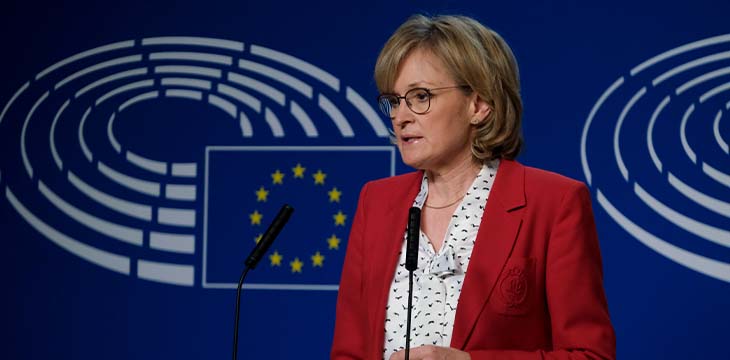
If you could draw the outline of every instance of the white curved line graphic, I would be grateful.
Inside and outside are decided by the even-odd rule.
[[[652,85],[656,86],[657,85],[671,77],[687,70],[716,61],[730,59],[730,51],[725,51],[725,52],[714,54],[697,59],[681,65],[674,68],[664,73],[657,77],[652,81]]]
[[[99,63],[95,65],[88,67],[70,75],[59,82],[54,86],[54,90],[58,90],[59,88],[72,81],[78,78],[96,71],[110,67],[114,66],[142,61],[142,55],[133,55],[114,59]]]
[[[306,113],[297,103],[292,100],[290,103],[290,112],[296,119],[302,127],[307,137],[318,137],[318,132],[314,124],[310,118]]]
[[[103,174],[113,181],[125,187],[138,192],[149,195],[159,197],[160,193],[160,184],[154,182],[138,179],[119,172],[104,164],[103,162],[99,161],[96,168]]]
[[[121,153],[121,146],[117,140],[113,132],[113,124],[115,119],[116,113],[112,113],[107,124],[107,136],[111,145],[117,153]]]
[[[172,234],[152,231],[150,234],[150,248],[158,250],[188,254],[195,254],[195,237],[192,235]]]
[[[39,180],[38,185],[38,190],[55,206],[66,215],[89,228],[107,236],[124,242],[138,246],[142,246],[143,242],[143,231],[112,223],[89,214],[75,207],[61,198],[46,186],[43,182]]]
[[[620,77],[608,88],[607,88],[594,105],[583,128],[581,140],[581,161],[583,169],[588,185],[591,185],[592,181],[592,175],[588,164],[586,148],[588,131],[598,110],[612,93],[623,84],[625,78]]]
[[[127,41],[123,41],[106,45],[85,51],[69,57],[50,66],[36,75],[35,80],[38,80],[53,71],[63,66],[81,59],[101,53],[116,50],[133,47],[135,42],[132,39]]]
[[[272,111],[267,107],[265,110],[265,120],[268,124],[271,129],[272,133],[274,137],[284,137],[284,132],[280,122],[278,118],[273,111]]]
[[[270,67],[257,63],[248,60],[240,59],[238,64],[240,68],[263,75],[286,85],[302,94],[309,99],[312,99],[313,95],[313,88],[300,80],[290,75]]]
[[[655,124],[656,120],[663,109],[669,104],[670,100],[670,96],[666,96],[660,104],[655,110],[652,115],[648,126],[647,137],[647,145],[649,150],[650,156],[653,162],[661,174],[662,171],[662,164],[658,156],[657,156],[653,141],[653,131]]]
[[[132,217],[150,222],[152,221],[152,208],[149,206],[136,203],[127,200],[121,199],[105,193],[93,187],[82,180],[72,172],[68,171],[68,181],[72,184],[81,192],[98,203],[118,212]]]
[[[251,123],[247,116],[244,112],[239,112],[239,126],[241,130],[242,134],[242,136],[247,138],[253,136],[253,131]]]
[[[83,133],[84,126],[87,119],[91,111],[91,106],[85,112],[82,117],[78,130],[78,136],[80,145],[85,156],[89,162],[93,162],[93,155],[86,143]]]
[[[21,154],[24,166],[28,174],[31,179],[33,178],[33,169],[31,165],[27,154],[26,147],[26,134],[28,125],[33,114],[38,107],[49,95],[49,91],[46,91],[34,104],[25,119],[21,132]]]
[[[54,160],[59,170],[63,170],[63,163],[58,153],[55,142],[55,129],[58,121],[61,115],[70,103],[70,99],[68,99],[59,109],[56,114],[52,123],[50,130],[49,136],[51,153]]]
[[[173,176],[186,177],[195,177],[197,174],[197,163],[173,163],[171,167]]]
[[[244,48],[244,43],[235,41],[200,37],[179,37],[171,36],[169,37],[154,37],[142,39],[142,46],[159,45],[189,45],[211,47],[230,50],[234,51],[243,52]]]
[[[701,83],[712,79],[730,74],[730,67],[725,67],[702,75],[695,78],[685,83],[678,87],[675,91],[678,96],[683,93],[689,89]]]
[[[289,66],[309,75],[327,85],[335,91],[339,92],[340,86],[340,81],[334,76],[320,68],[312,64],[290,55],[271,49],[256,45],[251,45],[250,49],[251,53]]]
[[[122,111],[134,104],[147,100],[154,99],[159,97],[159,91],[152,91],[137,95],[127,100],[119,106],[118,111]]]
[[[162,263],[144,260],[138,260],[137,267],[138,277],[142,279],[159,282],[185,286],[194,286],[194,267],[189,265],[185,265]]]
[[[132,90],[144,88],[148,87],[152,87],[154,84],[154,80],[144,80],[132,83],[117,88],[112,90],[100,97],[95,101],[95,105],[97,106],[112,97],[125,92]]]
[[[375,133],[378,137],[388,137],[389,133],[386,127],[377,113],[362,96],[353,89],[347,86],[346,91],[346,98],[365,118],[373,129]]]
[[[258,113],[262,112],[261,111],[261,101],[247,93],[227,85],[223,84],[218,84],[217,89],[219,93],[226,95],[234,99],[243,104],[248,106]],[[233,117],[235,118],[235,108],[233,112],[234,113]]]
[[[198,101],[202,101],[203,94],[201,92],[193,90],[175,89],[165,90],[165,97],[172,97],[190,99]]]
[[[227,100],[212,94],[208,94],[208,103],[216,107],[217,107],[225,112],[230,116],[235,119],[236,117],[237,109],[235,105]]]
[[[214,54],[193,52],[157,52],[149,54],[149,60],[180,60],[204,62],[212,63],[222,65],[227,65],[229,66],[233,64],[233,60],[230,56],[226,56]]]
[[[630,110],[635,104],[646,92],[646,87],[643,87],[634,95],[624,107],[621,112],[614,132],[613,142],[613,146],[614,154],[617,164],[625,180],[628,181],[629,174],[622,157],[620,152],[619,141],[620,133],[622,125],[627,115]]]
[[[354,136],[354,133],[350,125],[344,115],[340,111],[335,104],[322,94],[319,94],[318,99],[318,104],[321,109],[330,117],[337,127],[343,137],[349,138]]]
[[[700,40],[671,49],[653,57],[643,62],[635,67],[631,70],[631,75],[634,76],[640,72],[657,63],[666,59],[682,53],[703,47],[730,41],[730,34],[726,34]]]
[[[211,90],[212,86],[210,81],[198,79],[188,78],[182,78],[174,77],[172,78],[162,78],[160,83],[164,86],[180,86],[196,88],[206,90]]]
[[[191,185],[169,184],[165,186],[165,197],[169,199],[178,200],[192,201],[196,200],[196,185]]]
[[[680,138],[682,146],[685,152],[691,161],[696,164],[697,162],[696,154],[695,153],[690,146],[687,140],[686,133],[686,126],[689,118],[696,106],[693,103],[685,112],[682,119],[680,126]]]
[[[229,72],[227,75],[228,81],[235,83],[254,90],[266,96],[282,106],[286,105],[285,104],[285,94],[282,92],[267,84],[249,77],[232,72]]]
[[[651,249],[669,259],[690,269],[725,282],[730,283],[730,264],[719,261],[695,254],[673,245],[663,240],[648,232],[636,224],[626,217],[610,203],[598,189],[597,198],[599,203],[613,220],[632,236]]]
[[[221,70],[217,69],[197,66],[189,66],[167,65],[157,66],[154,69],[155,73],[160,74],[179,74],[196,75],[205,77],[209,77],[218,79],[221,78],[222,74]]]
[[[722,110],[718,110],[715,119],[713,123],[713,131],[716,142],[725,153],[728,154],[730,153],[730,149],[727,142],[723,139],[720,133],[720,121],[722,117]]]
[[[703,162],[702,167],[703,172],[708,176],[719,183],[724,185],[730,188],[730,175],[727,174],[713,167],[708,164]]]
[[[19,96],[29,87],[30,83],[31,82],[26,82],[25,84],[18,89],[8,102],[3,109],[2,113],[0,115],[0,124],[1,124],[7,112],[12,105]]]
[[[730,247],[730,231],[725,230],[702,223],[676,211],[667,206],[651,195],[637,183],[634,183],[634,193],[649,207],[667,220],[681,228],[697,236],[712,242],[723,246]]]
[[[699,205],[726,217],[730,217],[730,203],[723,201],[707,195],[693,188],[680,180],[670,172],[668,175],[668,182],[679,192]]]
[[[76,92],[74,97],[77,98],[99,86],[118,80],[137,76],[146,75],[148,71],[146,68],[131,69],[133,70],[124,71],[114,74],[105,77],[93,82],[86,86]]]
[[[195,210],[172,208],[161,207],[157,209],[157,222],[161,224],[178,226],[193,227],[195,226],[195,220],[196,214]]]
[[[40,233],[58,246],[74,255],[101,267],[126,275],[130,275],[130,262],[129,258],[92,247],[74,239],[58,231],[41,220],[26,208],[15,196],[10,189],[6,187],[5,195],[10,203],[21,216],[27,222]]]
[[[729,89],[730,89],[730,82],[729,82],[722,85],[716,87],[706,92],[700,96],[700,103],[703,103],[709,99]]]
[[[143,157],[131,151],[126,151],[126,159],[131,163],[141,168],[158,174],[165,175],[167,174],[167,164],[161,161],[153,160]]]

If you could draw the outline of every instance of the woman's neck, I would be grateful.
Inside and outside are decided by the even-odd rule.
[[[473,182],[476,176],[479,172],[482,164],[470,157],[468,160],[458,163],[454,166],[447,169],[439,170],[427,170],[429,193],[429,202],[436,204],[448,203],[464,196],[468,188]]]

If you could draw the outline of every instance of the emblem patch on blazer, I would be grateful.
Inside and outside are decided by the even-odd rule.
[[[527,293],[527,278],[524,273],[524,268],[515,266],[507,270],[506,274],[501,281],[499,285],[499,292],[507,308],[513,309],[518,308],[524,304]]]

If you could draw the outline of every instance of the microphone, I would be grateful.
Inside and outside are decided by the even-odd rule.
[[[418,258],[418,250],[420,235],[420,227],[421,209],[417,207],[413,207],[409,209],[408,221],[407,236],[406,259],[405,266],[407,270],[412,271],[416,270]]]
[[[249,270],[254,269],[258,263],[262,258],[289,219],[294,210],[290,205],[284,204],[260,240],[245,261],[245,268],[240,277],[237,288],[236,304],[235,309],[235,320],[233,346],[233,360],[237,360],[238,340],[238,336],[240,308],[240,297],[243,283]]]
[[[253,270],[264,255],[289,219],[294,209],[285,203],[282,207],[256,246],[245,261],[245,265]]]
[[[409,272],[409,286],[407,316],[406,344],[405,347],[405,360],[409,360],[410,344],[411,320],[413,289],[413,272],[417,269],[418,255],[418,251],[420,236],[420,229],[421,209],[417,207],[411,207],[409,211],[408,218],[406,253],[405,267]]]

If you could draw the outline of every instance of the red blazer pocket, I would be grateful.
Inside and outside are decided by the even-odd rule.
[[[491,298],[494,310],[500,314],[516,316],[525,315],[529,313],[532,307],[534,307],[532,299],[534,298],[535,286],[534,272],[535,272],[535,258],[510,258],[498,280]]]

